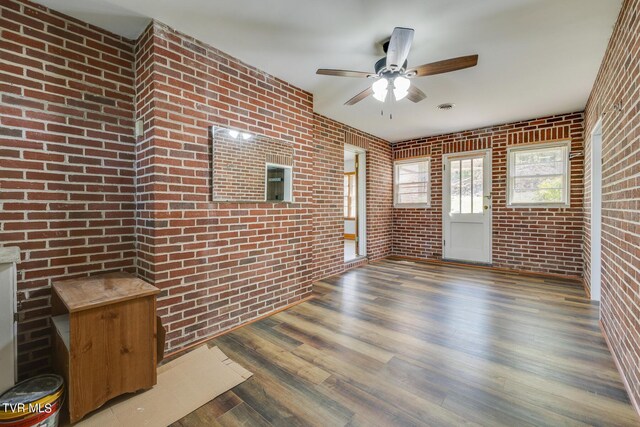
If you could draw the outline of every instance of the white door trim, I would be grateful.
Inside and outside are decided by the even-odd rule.
[[[442,160],[442,246],[442,258],[445,260],[468,262],[478,264],[492,264],[492,221],[493,217],[492,212],[492,149],[478,150],[454,153],[443,155]],[[483,188],[483,203],[489,207],[486,211],[489,216],[487,220],[485,232],[486,242],[486,246],[485,251],[487,255],[485,259],[481,261],[473,261],[455,258],[447,256],[447,250],[446,241],[447,231],[446,226],[447,222],[446,218],[450,210],[450,180],[446,168],[450,159],[462,159],[478,157],[480,154],[484,155]]]
[[[594,127],[591,133],[591,202],[590,211],[591,215],[590,246],[590,294],[592,300],[600,301],[601,293],[601,247],[602,225],[602,118],[600,118]]]
[[[359,147],[347,144],[344,144],[344,150],[352,152],[358,156],[357,191],[357,211],[358,219],[357,223],[358,253],[358,258],[366,257],[367,253],[367,244],[366,226],[367,222],[366,217],[366,150]]]

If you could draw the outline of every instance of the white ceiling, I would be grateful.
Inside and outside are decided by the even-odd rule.
[[[391,141],[463,130],[552,114],[577,111],[584,108],[623,0],[271,0],[38,0],[41,4],[129,38],[136,38],[152,18],[208,43],[252,65],[313,93],[316,112]],[[374,62],[384,55],[378,43],[389,36],[395,25],[415,28],[414,44],[409,56],[409,66],[475,53],[479,54],[479,66],[447,74],[412,80],[429,97],[417,105],[405,99],[395,106],[392,120],[379,114],[382,104],[370,97],[354,106],[343,106],[344,102],[371,84],[370,80],[315,75],[316,68],[337,68],[372,71]],[[436,110],[436,104],[455,102],[456,108],[450,111]]]

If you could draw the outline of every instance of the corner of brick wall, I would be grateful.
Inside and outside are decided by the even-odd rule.
[[[382,258],[391,254],[392,199],[392,170],[391,149],[388,142],[316,113],[314,117],[314,170],[315,174],[314,187],[314,278],[319,279],[339,273],[355,265],[344,261],[344,221],[343,202],[344,150],[346,144],[365,149],[366,167],[366,206],[367,260],[374,260]]]
[[[137,224],[139,274],[159,288],[158,311],[167,330],[167,351],[174,351],[309,296],[311,292],[313,228],[313,158],[311,151],[313,140],[312,98],[310,94],[243,63],[208,45],[154,20],[138,42],[137,57],[138,116],[144,121],[144,135],[138,139]],[[212,200],[210,125],[233,127],[285,141],[294,147],[294,204],[218,202]]]

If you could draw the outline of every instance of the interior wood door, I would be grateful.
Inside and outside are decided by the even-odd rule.
[[[468,153],[461,153],[445,156],[443,164],[443,259],[486,264],[491,264],[491,223],[492,219],[491,192],[491,150]]]

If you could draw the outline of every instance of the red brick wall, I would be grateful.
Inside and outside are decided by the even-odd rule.
[[[602,168],[602,239],[601,322],[612,346],[614,356],[622,367],[623,375],[631,390],[631,397],[639,409],[640,397],[640,178],[640,67],[640,0],[625,0],[588,103],[585,114],[586,153],[585,200],[585,283],[590,284],[590,241],[591,173],[591,133],[599,118],[603,117]],[[614,108],[614,104],[621,104],[622,112]]]
[[[367,151],[366,162],[366,174],[367,180],[366,187],[367,225],[366,229],[367,235],[367,255],[370,260],[378,259],[390,255],[392,248],[393,212],[393,196],[392,189],[393,181],[392,158],[391,147],[380,139],[370,139],[367,135],[352,129],[346,132],[345,143],[362,148]]]
[[[156,22],[149,27],[138,43],[138,75],[137,83],[139,116],[145,118],[145,136],[139,140],[138,225],[140,274],[161,289],[157,307],[167,328],[167,350],[171,351],[306,297],[311,294],[313,228],[312,171],[313,116],[311,95],[243,63],[207,45]],[[211,165],[212,147],[209,127],[214,124],[266,135],[292,143],[294,156],[294,204],[259,203],[213,203],[212,198]]]
[[[350,127],[318,114],[314,114],[314,167],[315,177],[313,189],[314,205],[314,259],[315,277],[318,279],[341,272],[353,265],[353,263],[344,264],[344,236],[343,201],[344,147],[346,143],[365,149],[366,175],[367,259],[372,260],[389,255],[391,251],[392,196],[391,189],[392,176],[391,151],[388,142]]]
[[[7,0],[0,3],[2,36],[0,43],[1,102],[0,111],[0,243],[5,246],[20,246],[23,258],[19,265],[18,298],[23,318],[18,324],[20,375],[47,369],[50,359],[49,316],[50,283],[57,278],[86,275],[107,270],[135,270],[134,220],[133,57],[133,46],[131,42],[32,3]]]
[[[506,208],[505,203],[506,146],[517,143],[572,138],[572,151],[582,151],[582,114],[576,113],[403,142],[388,148],[385,142],[313,113],[311,95],[156,22],[149,26],[136,44],[31,3],[9,0],[2,3],[0,142],[1,244],[21,246],[19,293],[24,319],[19,324],[21,376],[49,367],[49,285],[55,278],[118,269],[134,271],[163,290],[158,305],[169,331],[167,347],[170,351],[310,295],[312,280],[342,271],[342,148],[345,142],[367,149],[368,256],[374,259],[393,254],[434,259],[441,257],[441,154],[480,148],[493,147],[494,178],[494,264],[501,267],[574,275],[582,273],[582,193],[591,183],[582,177],[583,158],[572,161],[571,208],[544,209]],[[605,115],[605,169],[602,321],[637,400],[639,381],[638,267],[637,237],[637,179],[629,172],[638,168],[638,66],[632,59],[638,56],[638,0],[627,0],[586,111],[586,129],[591,130],[599,114],[621,100],[624,112]],[[213,203],[211,193],[211,139],[207,128],[215,123],[286,140],[294,146],[295,202],[286,206],[263,203]],[[432,209],[392,209],[392,154],[397,158],[419,154],[433,156]],[[144,119],[145,135],[133,141],[133,116]],[[584,270],[588,276],[588,232]]]
[[[506,157],[507,147],[516,144],[570,139],[572,152],[583,151],[583,113],[572,113],[462,132],[401,142],[393,144],[394,159],[416,156],[432,156],[432,199],[430,208],[418,209],[393,209],[393,255],[427,259],[442,259],[442,154],[492,148],[493,185],[493,265],[502,268],[576,276],[582,274],[583,172],[583,156],[571,160],[571,206],[567,208],[527,208],[506,206]]]
[[[343,198],[344,148],[345,130],[343,125],[315,113],[314,118],[314,167],[315,181],[313,189],[314,207],[313,223],[314,233],[314,248],[315,278],[320,278],[344,271],[344,239]]]
[[[342,149],[345,139],[368,150],[369,255],[377,259],[391,252],[391,149],[385,142],[318,116],[323,125],[339,128],[339,191],[323,201],[337,206],[339,238],[329,243],[340,257],[332,262],[313,263],[314,228],[312,221],[315,210],[313,184],[321,177],[313,167],[322,168],[324,151],[314,144],[314,119],[311,95],[234,59],[221,52],[156,22],[149,26],[135,44],[29,2],[10,1],[2,4],[2,107],[0,117],[2,212],[2,245],[19,245],[23,252],[19,295],[25,320],[19,323],[21,376],[48,369],[50,360],[49,319],[50,283],[57,278],[120,269],[133,271],[162,289],[158,307],[168,329],[167,347],[170,351],[308,296],[314,274],[322,277],[345,268],[342,258]],[[235,127],[290,143],[294,153],[294,204],[212,202],[210,125]],[[144,135],[134,141],[134,116],[144,121]]]

